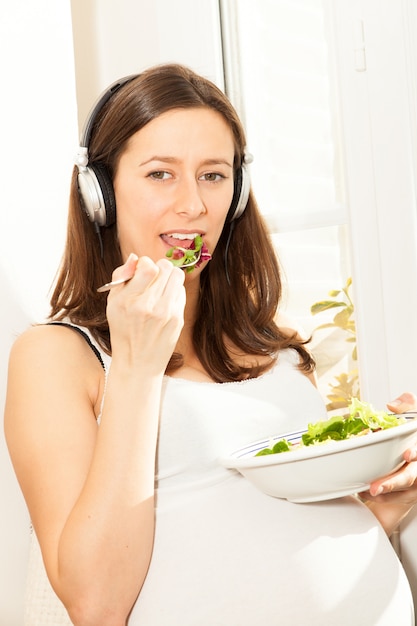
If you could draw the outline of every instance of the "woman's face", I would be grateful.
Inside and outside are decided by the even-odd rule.
[[[201,235],[211,254],[214,250],[222,231],[226,216],[233,197],[233,177],[234,143],[231,131],[221,114],[209,108],[173,109],[156,118],[132,136],[120,158],[114,180],[118,235],[124,261],[132,251],[140,256],[145,255],[156,261],[165,256],[167,250],[173,246],[188,247],[196,235]]]

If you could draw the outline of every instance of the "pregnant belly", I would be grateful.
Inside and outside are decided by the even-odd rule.
[[[259,624],[341,626],[393,626],[410,626],[414,623],[410,590],[401,566],[384,533],[368,510],[353,497],[313,504],[294,504],[261,494],[241,476],[232,474],[232,478],[221,483],[197,489],[158,494],[155,543],[150,570],[129,622],[129,626],[253,626]]]

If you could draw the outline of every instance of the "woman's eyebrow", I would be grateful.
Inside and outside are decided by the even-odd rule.
[[[176,157],[164,156],[155,155],[147,159],[139,164],[141,166],[146,165],[154,161],[158,161],[171,163],[178,162],[178,160]]]
[[[159,155],[155,155],[138,164],[141,166],[143,166],[155,161],[159,162],[170,163],[176,163],[180,162],[180,159],[176,157]],[[205,159],[200,163],[203,165],[225,165],[230,168],[233,168],[233,164],[225,158],[220,157],[218,158],[211,158]]]
[[[232,163],[226,159],[222,158],[211,158],[203,161],[203,164],[208,165],[226,165],[227,167],[231,168],[233,167],[233,163]]]

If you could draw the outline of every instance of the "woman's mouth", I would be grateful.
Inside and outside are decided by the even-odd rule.
[[[170,247],[182,247],[188,249],[190,248],[197,237],[201,236],[201,233],[194,232],[192,233],[188,233],[173,232],[160,235],[161,239]]]

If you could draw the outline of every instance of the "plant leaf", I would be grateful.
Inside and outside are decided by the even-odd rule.
[[[312,314],[314,315],[323,311],[325,311],[334,308],[346,307],[346,303],[345,302],[325,300],[313,304],[310,309]]]

